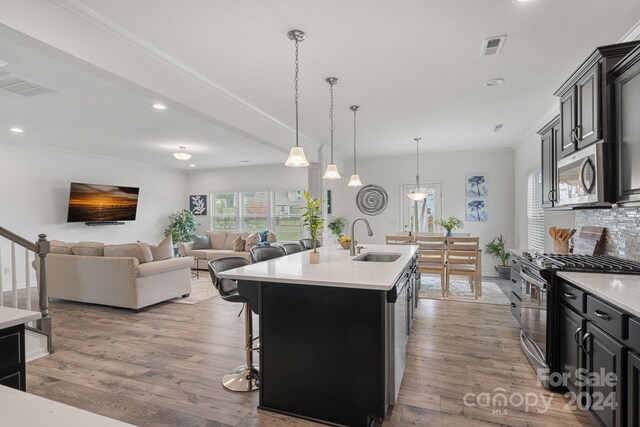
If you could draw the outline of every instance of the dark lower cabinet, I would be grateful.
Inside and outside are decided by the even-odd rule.
[[[640,357],[630,352],[628,355],[627,377],[628,391],[627,399],[628,405],[628,414],[627,425],[630,427],[640,427]]]
[[[25,362],[24,325],[19,325],[0,330],[0,385],[6,386],[20,390],[25,391],[26,387],[25,380]]]
[[[626,412],[625,397],[625,387],[626,379],[623,375],[626,371],[626,348],[599,328],[588,322],[586,328],[587,332],[583,338],[584,347],[586,351],[586,369],[591,380],[587,384],[587,391],[590,402],[588,402],[591,414],[601,426],[612,427],[625,427]]]
[[[582,387],[577,384],[577,371],[585,367],[585,355],[581,345],[586,326],[586,320],[571,309],[562,304],[560,312],[560,322],[562,326],[560,337],[561,341],[560,346],[562,372],[569,374],[568,379],[567,386],[569,390],[578,395],[584,391]]]

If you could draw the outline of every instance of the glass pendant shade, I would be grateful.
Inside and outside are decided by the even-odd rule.
[[[363,186],[363,185],[358,174],[353,174],[355,175],[352,175],[348,184],[348,186],[354,187]]]
[[[176,152],[172,153],[175,158],[179,160],[187,160],[191,158],[193,156],[192,155],[186,152],[186,147],[182,146],[179,147],[180,151],[178,152]]]
[[[427,195],[427,194],[423,192],[416,188],[409,193],[407,193],[407,197],[413,201],[420,201],[426,199]]]
[[[324,179],[341,179],[341,176],[336,165],[332,163],[328,165],[326,170],[323,176]]]
[[[305,167],[309,166],[309,162],[308,162],[304,152],[303,148],[299,146],[295,146],[291,148],[290,153],[285,165],[289,167]]]

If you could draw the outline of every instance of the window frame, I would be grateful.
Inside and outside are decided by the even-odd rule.
[[[527,220],[527,249],[535,251],[544,252],[545,238],[544,211],[542,205],[542,172],[540,168],[527,173],[527,190],[526,188],[527,204],[526,212]]]

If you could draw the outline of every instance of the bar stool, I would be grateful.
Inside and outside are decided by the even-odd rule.
[[[209,261],[208,266],[212,280],[222,299],[226,301],[237,303],[242,303],[245,316],[245,358],[246,364],[236,368],[230,373],[224,376],[222,382],[224,387],[230,391],[241,392],[247,392],[254,391],[259,389],[259,372],[256,365],[253,364],[253,344],[252,311],[250,301],[238,293],[238,283],[236,280],[219,278],[218,274],[224,271],[239,267],[245,266],[249,264],[245,258],[239,257],[230,257]]]
[[[305,251],[313,249],[313,240],[309,238],[304,238],[306,239],[300,239],[299,242]],[[316,241],[316,248],[322,247],[320,241]]]
[[[250,249],[252,261],[254,263],[256,263],[280,257],[284,256],[286,254],[284,249],[279,246],[255,246]]]
[[[302,252],[303,248],[299,243],[295,243],[291,242],[289,243],[283,243],[279,244],[280,248],[281,246],[285,252],[286,255]]]

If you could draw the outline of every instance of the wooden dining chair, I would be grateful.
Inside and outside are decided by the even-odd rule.
[[[415,236],[409,236],[387,235],[386,238],[386,244],[389,245],[401,245],[414,244],[415,240]]]
[[[447,241],[446,285],[448,291],[450,288],[450,276],[465,276],[471,278],[470,282],[471,290],[474,294],[476,299],[482,295],[480,260],[479,237],[449,237]]]
[[[443,298],[448,295],[446,277],[446,237],[440,234],[435,236],[426,236],[418,235],[415,239],[415,244],[419,246],[418,255],[418,261],[419,283],[421,283],[421,274],[435,274],[440,275]]]

